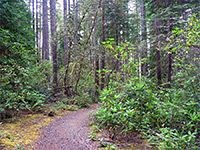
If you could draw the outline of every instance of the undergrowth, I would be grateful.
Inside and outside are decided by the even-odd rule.
[[[127,135],[133,132],[139,132],[144,137],[149,139],[156,146],[161,149],[196,149],[200,146],[198,142],[198,130],[200,119],[200,113],[199,115],[200,106],[198,101],[195,97],[199,95],[192,95],[183,89],[172,89],[159,88],[150,81],[145,79],[141,81],[137,78],[133,78],[129,84],[122,85],[115,83],[115,87],[110,88],[103,91],[100,98],[101,98],[100,107],[96,114],[94,119],[99,127],[109,131],[110,135],[109,136],[113,139],[118,139]]]

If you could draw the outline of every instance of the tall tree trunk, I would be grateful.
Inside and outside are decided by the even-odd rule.
[[[69,63],[69,45],[68,34],[67,36],[68,32],[68,26],[67,28],[68,22],[68,17],[70,16],[66,17],[68,16],[66,15],[70,15],[70,0],[68,0],[68,9],[67,6],[67,0],[63,0],[64,12],[64,18],[65,26],[64,41],[64,48],[65,56],[64,54],[65,60],[65,74],[64,79],[65,95],[66,93],[69,97],[70,96],[70,92],[68,88],[67,89],[67,84],[69,84],[68,81],[69,83],[68,79]],[[68,10],[68,14],[67,13]]]
[[[160,51],[158,47],[158,42],[159,34],[159,30],[158,19],[156,15],[155,20],[155,24],[156,38],[156,45],[157,43],[156,50],[156,55],[157,69],[157,78],[158,84],[159,86],[162,82],[161,71],[160,56]]]
[[[120,40],[120,30],[119,29],[120,23],[117,18],[116,27],[116,44],[118,47]],[[118,51],[118,53],[116,63],[116,72],[120,72],[120,59],[119,61],[120,57],[120,51]],[[119,15],[119,11],[118,7],[119,7],[117,3],[116,5],[116,11],[117,17]]]
[[[146,23],[145,16],[145,12],[146,8],[145,10],[144,0],[140,0],[140,8],[141,20],[140,24],[141,28],[141,33],[140,40],[142,45],[141,46],[141,59],[143,59],[147,57],[147,43],[146,39],[147,41],[146,30]],[[143,62],[141,65],[142,76],[143,75],[145,75],[146,77],[147,64]]]
[[[68,47],[68,36],[67,38],[68,31],[67,24],[68,24],[67,9],[67,0],[63,0],[64,12],[64,18],[65,26],[64,41],[64,45],[65,59],[65,68],[68,66],[69,62],[68,63],[69,59],[69,57],[68,59],[69,55],[68,52],[69,54],[68,50],[69,52]]]
[[[74,28],[74,35],[75,33],[74,38],[74,47],[75,49],[74,48],[75,52],[75,57],[77,53],[77,21],[78,9],[77,0],[73,0],[73,14]]]
[[[140,33],[139,28],[140,30],[139,25],[139,12],[138,8],[139,8],[138,4],[138,0],[136,0],[135,4],[136,12],[136,17],[137,27],[138,31],[136,41],[137,45],[136,43],[136,50],[137,50],[135,55],[135,59],[136,59],[139,65],[138,66],[138,77],[141,78],[141,68],[140,65],[141,67],[140,58],[140,53],[139,49],[140,49],[138,45],[139,45],[140,34],[139,31]]]
[[[171,82],[172,70],[172,59],[171,48],[169,49],[168,60],[168,83],[167,87],[170,88],[171,87],[171,83],[170,85]],[[172,18],[170,14],[169,17],[170,15],[170,19],[168,20],[168,24],[169,30],[168,28],[169,34],[170,35],[172,31],[172,27],[173,27],[171,23],[171,18]],[[169,7],[172,3],[172,1],[171,0],[167,1],[169,2],[168,5]]]
[[[70,2],[70,0],[68,0],[68,14],[70,17],[70,12],[71,8],[69,7],[71,7]]]
[[[53,68],[53,86],[56,87],[57,85],[57,47],[55,35],[56,31],[56,5],[55,0],[50,0],[50,10],[51,26],[51,44],[52,52]]]
[[[36,0],[36,41],[37,49],[39,47],[38,44],[38,32],[39,28],[38,19],[38,0]]]
[[[39,39],[38,37],[39,43],[40,57],[41,60],[42,52],[42,0],[39,0],[40,5],[38,6],[40,6],[39,9]]]
[[[39,38],[38,34],[39,30],[39,27],[38,18],[39,20],[38,16],[39,18],[38,13],[38,0],[36,0],[36,42],[37,52],[39,60],[37,61],[40,61],[40,57],[39,46]]]
[[[48,9],[47,0],[43,0],[43,37],[42,52],[42,59],[47,59],[45,60],[49,61],[49,34],[48,19]],[[49,83],[50,81],[50,77],[47,73],[47,79]]]
[[[102,52],[101,65],[101,89],[102,91],[104,87],[105,73],[104,71],[105,67],[105,50],[106,49],[102,48]],[[105,42],[105,28],[104,30],[105,26],[104,24],[105,20],[105,0],[102,0],[102,41]]]
[[[95,60],[94,58],[95,62],[94,61],[95,69],[95,93],[97,97],[99,95],[98,91],[99,87],[99,71],[98,73],[99,69],[99,59],[98,50],[95,51]],[[98,43],[96,34],[97,32],[97,25],[96,25],[98,18],[96,17],[94,29],[94,35],[95,33],[94,40],[94,45],[95,49],[97,49],[97,47]],[[96,10],[97,12],[97,7]]]
[[[32,0],[32,20],[33,18],[32,22],[33,26],[33,30],[35,31],[35,2],[36,1]]]

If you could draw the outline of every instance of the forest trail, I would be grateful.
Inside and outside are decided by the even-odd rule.
[[[49,125],[45,127],[37,143],[37,148],[35,149],[46,150],[93,150],[97,149],[97,145],[89,139],[88,135],[88,129],[89,113],[95,110],[96,110],[96,106],[95,108],[90,108],[68,113],[62,116],[61,118],[57,119]]]

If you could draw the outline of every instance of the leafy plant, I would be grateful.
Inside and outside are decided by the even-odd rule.
[[[128,70],[128,72],[133,72],[125,82],[117,82],[121,80],[110,80],[107,88],[101,93],[100,100],[100,106],[94,118],[98,126],[108,131],[110,138],[116,139],[125,136],[134,132],[140,133],[142,137],[149,138],[152,143],[157,145],[158,149],[198,149],[199,145],[199,127],[200,117],[199,112],[200,108],[199,99],[200,94],[199,83],[199,66],[197,54],[198,50],[195,48],[199,46],[198,40],[200,36],[195,33],[199,30],[199,21],[195,14],[188,22],[186,29],[182,29],[176,28],[172,37],[173,40],[176,36],[176,45],[171,52],[176,54],[175,59],[175,71],[177,72],[173,77],[172,88],[165,88],[165,83],[159,87],[151,80],[144,77],[140,78],[136,77],[137,67],[138,64],[135,64],[131,61],[124,65]],[[112,45],[109,41],[106,46],[116,53],[120,51],[119,47],[113,50]],[[185,42],[179,40],[184,38]],[[121,52],[125,51],[122,47]],[[124,57],[122,53],[121,60]],[[131,67],[132,63],[134,67]]]
[[[31,27],[31,21],[30,23],[31,15],[28,9],[27,4],[23,1],[4,1],[4,0],[0,2],[1,7],[0,12],[1,17],[0,20],[1,24],[0,29],[0,84],[0,109],[1,117],[0,119],[4,119],[10,117],[14,117],[20,109],[27,110],[37,110],[42,108],[45,100],[45,96],[44,93],[48,93],[42,89],[46,89],[46,79],[44,69],[44,62],[39,65],[38,60],[38,56],[36,52],[34,40],[34,33]]]

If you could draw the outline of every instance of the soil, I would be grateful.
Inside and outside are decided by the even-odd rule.
[[[68,113],[62,116],[61,118],[57,119],[53,122],[44,128],[36,145],[36,149],[39,150],[94,150],[98,149],[98,144],[97,144],[89,139],[88,126],[89,119],[89,115],[88,114],[93,111],[97,109],[95,108],[87,108],[89,109],[84,109],[77,111]]]
[[[17,149],[32,150],[95,150],[99,149],[103,150],[107,149],[105,147],[101,147],[102,143],[98,140],[99,138],[103,140],[104,145],[110,143],[114,143],[119,147],[116,149],[126,150],[124,149],[135,150],[149,150],[153,149],[149,147],[147,142],[141,139],[134,134],[131,134],[132,141],[128,140],[128,141],[132,142],[128,144],[126,139],[119,141],[113,141],[112,139],[108,138],[108,134],[104,131],[99,133],[93,132],[94,136],[96,137],[94,141],[89,138],[89,130],[93,130],[89,126],[89,120],[90,122],[89,114],[97,110],[98,105],[92,105],[91,108],[82,109],[77,111],[72,112],[61,110],[57,114],[52,111],[48,113],[36,114],[26,114],[20,117],[13,122],[7,123],[3,123],[0,127],[0,131],[3,131],[5,134],[0,141],[0,150],[13,150]]]

